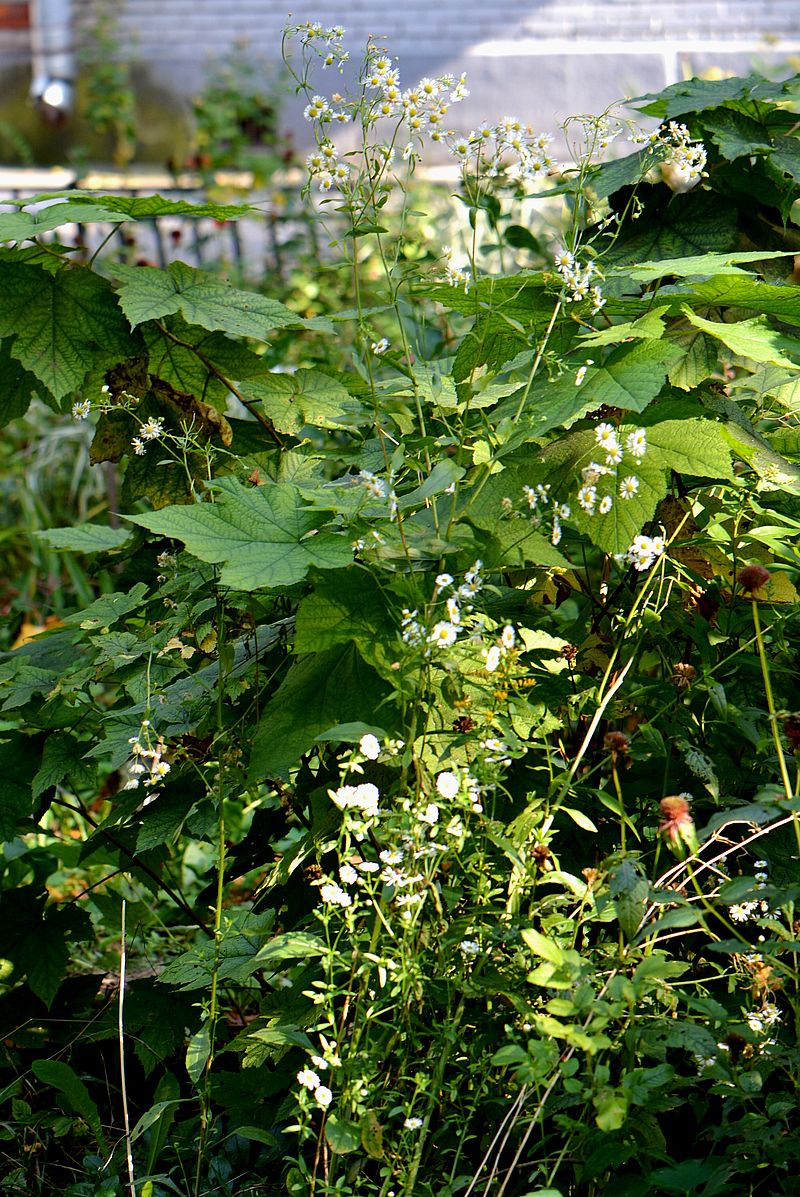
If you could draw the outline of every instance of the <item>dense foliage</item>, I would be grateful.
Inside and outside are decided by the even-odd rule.
[[[301,26],[295,75],[320,145],[308,168],[332,227],[329,269],[350,271],[347,310],[310,315],[179,262],[166,269],[78,257],[51,235],[69,221],[106,226],[180,213],[234,220],[248,209],[71,193],[0,215],[0,327],[7,475],[73,413],[61,446],[93,463],[78,523],[59,516],[75,501],[65,486],[31,549],[10,533],[0,678],[0,1192],[19,1194],[340,1194],[406,1197],[792,1193],[800,1162],[793,1122],[800,1069],[796,899],[800,895],[796,699],[800,501],[800,288],[794,276],[800,172],[800,79],[691,81],[635,104],[658,127],[630,153],[602,165],[599,153],[624,128],[612,115],[571,125],[576,162],[556,168],[549,139],[510,119],[458,138],[447,114],[465,85],[447,76],[401,94],[391,59],[370,46],[352,103],[316,96],[310,72],[320,58],[342,65],[340,33]],[[462,163],[463,246],[441,251],[409,239],[408,182],[424,141],[434,137]],[[566,212],[557,246],[510,215],[531,186]],[[338,154],[336,124],[359,130],[358,151]],[[365,256],[381,269],[363,296]]]

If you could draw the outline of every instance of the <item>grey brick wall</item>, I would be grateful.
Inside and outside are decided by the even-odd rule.
[[[390,50],[400,57],[401,79],[405,85],[422,75],[467,70],[472,96],[458,110],[464,126],[513,111],[543,128],[551,128],[568,113],[601,109],[620,96],[655,90],[674,80],[714,66],[737,71],[800,60],[800,0],[636,0],[437,0],[284,0],[295,8],[295,17],[345,25],[355,58],[368,33],[386,37]],[[158,86],[187,97],[200,87],[210,59],[244,42],[251,55],[277,62],[286,9],[274,0],[118,0],[123,39]],[[0,75],[7,64],[24,62],[27,52],[27,34],[0,32]],[[77,40],[85,38],[94,0],[73,0]],[[303,137],[297,106],[290,106],[287,121]]]

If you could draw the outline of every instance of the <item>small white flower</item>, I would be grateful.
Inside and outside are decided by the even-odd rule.
[[[320,1077],[313,1070],[306,1068],[297,1073],[297,1081],[303,1086],[311,1090],[317,1089],[320,1085]]]
[[[637,477],[629,475],[620,482],[619,491],[620,497],[624,500],[631,499],[637,492],[639,488],[639,481]]]
[[[459,625],[461,621],[461,616],[460,609],[457,598],[450,596],[446,602],[446,606],[448,618],[451,624],[455,625]]]
[[[134,437],[131,442],[132,447],[137,455],[145,455],[146,451],[146,446],[140,437]]]
[[[439,773],[436,779],[436,788],[439,794],[444,798],[448,800],[452,800],[458,795],[460,788],[460,780],[456,774],[450,771],[446,771]]]
[[[732,920],[736,922],[744,922],[748,921],[756,909],[756,901],[747,902],[734,904],[729,907],[728,913]]]
[[[343,885],[348,885],[355,884],[359,879],[357,871],[349,864],[343,864],[339,870],[339,879]]]
[[[609,495],[604,495],[601,500],[598,508],[600,516],[606,514],[612,509],[613,503],[613,498]]]
[[[440,812],[438,806],[434,803],[429,803],[423,812],[418,815],[419,821],[434,826],[438,821]]]
[[[74,419],[79,421],[87,418],[91,411],[91,404],[88,398],[80,401],[76,401],[72,407],[72,415]]]
[[[157,439],[163,435],[164,429],[163,420],[150,417],[147,421],[143,423],[140,429],[141,435],[147,440]]]
[[[352,897],[337,884],[333,882],[320,886],[320,895],[323,902],[330,905],[337,905],[345,908],[351,906],[353,901]]]
[[[381,862],[388,866],[394,866],[402,863],[404,859],[404,855],[403,851],[397,849],[393,850],[384,849],[379,854]]]
[[[486,654],[485,668],[487,672],[493,672],[499,667],[501,656],[501,650],[499,646],[493,645],[488,650]]]
[[[314,1092],[314,1099],[321,1108],[325,1109],[331,1104],[333,1097],[332,1091],[327,1086],[319,1085]]]
[[[577,500],[580,507],[590,515],[594,513],[597,497],[597,488],[593,485],[586,484],[579,489],[577,496]]]
[[[613,425],[606,422],[599,424],[595,430],[596,443],[608,451],[618,445],[617,432]]]
[[[461,951],[468,956],[474,956],[480,953],[480,944],[476,941],[468,939],[463,939],[459,945]]]
[[[361,739],[359,743],[359,750],[368,760],[376,760],[380,754],[381,748],[380,743],[375,735],[371,733],[366,733]]]
[[[383,336],[379,341],[371,343],[371,351],[378,356],[385,354],[389,347],[389,342],[387,338]]]
[[[404,1129],[411,1131],[415,1131],[421,1128],[423,1124],[422,1119],[415,1117],[407,1117],[404,1122]]]
[[[587,366],[581,366],[578,370],[575,377],[575,385],[580,386],[583,382],[585,378],[587,371]]]
[[[451,586],[453,583],[453,577],[447,572],[438,574],[435,580],[435,585],[437,589],[442,589]]]
[[[500,639],[502,647],[509,651],[514,648],[516,641],[516,635],[513,626],[509,625],[505,625],[502,630]]]
[[[639,461],[645,455],[647,447],[646,434],[646,429],[640,428],[628,434],[626,441],[626,447],[629,453]]]
[[[434,626],[427,638],[428,643],[436,645],[447,648],[456,642],[458,630],[450,621],[439,621]]]

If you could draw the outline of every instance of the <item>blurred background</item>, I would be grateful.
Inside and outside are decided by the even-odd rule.
[[[0,4],[0,163],[8,165],[59,165],[81,170],[89,165],[184,167],[252,167],[247,152],[285,154],[282,134],[291,134],[298,152],[307,149],[300,104],[280,82],[280,35],[289,13],[271,0],[19,0]],[[471,95],[458,112],[465,128],[509,111],[547,131],[572,112],[598,111],[622,96],[640,94],[697,74],[789,73],[800,63],[800,4],[795,0],[565,0],[440,0],[435,4],[425,0],[316,0],[294,18],[344,25],[354,59],[369,33],[383,39],[399,59],[403,87],[425,75],[467,72]]]

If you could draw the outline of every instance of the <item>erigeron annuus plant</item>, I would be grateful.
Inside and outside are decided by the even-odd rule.
[[[98,553],[105,569],[48,635],[21,641],[0,658],[1,904],[0,1007],[7,1024],[4,1127],[29,1117],[37,1151],[20,1150],[20,1190],[35,1192],[38,1159],[64,1150],[63,1122],[53,1126],[53,1091],[80,1096],[71,1137],[93,1153],[121,1110],[93,1048],[109,1030],[106,986],[94,1007],[88,987],[116,965],[116,899],[136,900],[146,963],[112,1032],[140,1055],[142,1119],[131,1135],[138,1185],[200,1193],[222,1184],[244,1194],[253,1175],[300,1197],[518,1197],[544,1189],[570,1197],[687,1191],[782,1191],[800,1164],[790,1122],[796,1089],[797,718],[792,687],[799,477],[794,416],[800,301],[789,273],[797,103],[791,85],[751,80],[685,83],[639,103],[660,125],[649,146],[604,164],[599,155],[625,127],[610,116],[581,120],[572,164],[558,163],[550,136],[511,116],[463,133],[454,128],[466,81],[447,76],[414,82],[377,42],[361,58],[353,100],[338,95],[347,59],[342,29],[295,26],[296,77],[316,143],[307,187],[349,268],[353,291],[337,321],[305,319],[270,295],[248,293],[180,262],[163,271],[107,263],[103,274],[48,245],[45,270],[29,245],[0,255],[0,350],[7,378],[0,409],[14,419],[34,389],[96,429],[92,460],[110,463],[115,519],[42,533],[49,552]],[[414,170],[432,143],[462,166],[465,227],[402,252]],[[61,211],[0,213],[0,229],[18,240],[61,218],[91,223],[91,199],[65,195]],[[531,234],[507,218],[541,186],[567,198],[558,230]],[[168,200],[104,197],[102,219],[176,215]],[[69,1021],[47,1016],[72,959],[83,1003]],[[344,360],[336,333],[350,319],[358,352]],[[382,271],[364,299],[365,242]],[[293,373],[274,372],[282,337],[291,337]],[[96,1155],[109,1183],[121,1149]],[[37,1042],[19,1038],[33,1009]],[[87,861],[77,895],[64,888]]]

